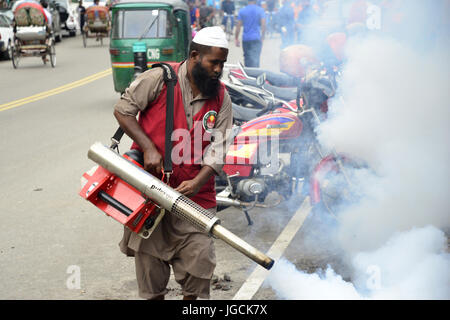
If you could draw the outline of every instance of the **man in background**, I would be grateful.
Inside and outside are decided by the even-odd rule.
[[[199,24],[200,28],[203,28],[213,26],[213,20],[215,13],[215,8],[211,6],[209,6],[206,2],[206,0],[202,0],[202,3],[199,9]]]
[[[239,38],[241,27],[243,27],[242,44],[244,56],[244,63],[246,67],[259,67],[260,63],[260,56],[262,48],[262,43],[264,39],[265,29],[265,12],[260,6],[256,5],[256,0],[249,0],[248,5],[239,11],[237,19],[238,20],[236,28],[235,39],[236,46],[240,46]]]
[[[80,0],[77,9],[79,18],[80,30],[82,34],[84,32],[83,28],[84,30],[85,19],[86,9],[83,5],[83,1],[81,0]]]
[[[190,12],[191,27],[194,29],[196,29],[199,25],[199,9],[196,4],[195,1],[196,0],[189,0],[188,3],[189,8]]]
[[[221,10],[223,11],[224,15],[222,22],[223,25],[226,31],[227,19],[231,19],[231,30],[235,29],[234,28],[234,16],[235,8],[234,1],[230,0],[223,0],[221,6]],[[226,13],[227,15],[227,16],[225,15]]]
[[[47,20],[48,27],[51,29],[52,27],[52,16],[48,9],[48,4],[46,0],[42,0],[41,3],[42,6],[44,10]]]

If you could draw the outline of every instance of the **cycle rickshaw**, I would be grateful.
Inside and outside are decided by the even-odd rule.
[[[47,24],[47,18],[43,8],[40,4],[33,2],[24,2],[17,6],[14,12],[14,39],[11,52],[12,54],[11,58],[14,69],[18,67],[20,58],[25,57],[33,56],[42,58],[44,64],[47,64],[47,55],[53,68],[56,64],[55,43],[53,35]]]
[[[101,45],[103,45],[103,38],[109,36],[110,24],[110,20],[109,11],[106,6],[91,6],[86,9],[86,23],[82,32],[83,44],[85,48],[87,44],[87,38],[96,38],[96,41],[100,41]]]

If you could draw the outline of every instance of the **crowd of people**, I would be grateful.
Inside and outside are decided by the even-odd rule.
[[[318,37],[323,40],[327,37],[319,32],[329,33],[341,31],[355,33],[366,29],[367,7],[371,4],[385,6],[385,0],[376,0],[372,1],[356,0],[331,1],[321,0],[249,0],[245,2],[240,2],[232,0],[186,0],[189,6],[193,33],[205,27],[220,25],[226,30],[227,19],[231,19],[231,29],[235,39],[236,46],[242,45],[244,56],[244,64],[248,67],[259,67],[260,56],[264,37],[279,34],[281,39],[281,49],[297,44],[310,44],[311,40],[317,42]],[[312,25],[319,20],[327,21],[326,27],[315,25],[314,38],[309,40],[307,35]],[[246,4],[239,8],[242,3]]]
[[[242,44],[244,55],[245,65],[249,67],[259,67],[259,57],[264,38],[276,34],[281,38],[280,50],[295,45],[307,45],[312,47],[326,55],[336,57],[336,53],[330,52],[330,41],[336,45],[341,42],[342,38],[367,34],[371,32],[387,32],[398,38],[405,37],[404,29],[415,24],[408,20],[419,19],[421,17],[410,17],[404,9],[407,0],[250,0],[246,1],[224,0],[187,0],[191,11],[191,22],[194,30],[199,30],[205,26],[220,25],[225,29],[227,22],[224,13],[232,17],[232,28],[237,47]],[[448,20],[443,12],[441,17],[435,18],[442,22],[433,25],[439,25],[438,30],[430,30],[429,37],[434,37],[434,33],[449,27]],[[448,2],[442,1],[443,11],[448,12]],[[333,40],[328,37],[338,34]]]
[[[264,11],[264,17],[266,25],[266,32],[271,33],[279,33],[283,36],[283,40],[286,45],[300,41],[302,32],[308,25],[312,21],[324,15],[331,7],[334,12],[339,11],[340,18],[350,23],[364,23],[367,16],[366,10],[368,5],[392,6],[392,4],[386,4],[397,1],[375,0],[371,1],[359,0],[344,0],[340,1],[320,0],[255,0],[254,4],[259,7]],[[221,0],[185,0],[189,6],[191,15],[191,23],[194,29],[199,30],[207,26],[220,25],[225,26],[227,22],[224,18],[225,14],[231,17],[232,28],[234,29],[235,23],[234,18],[239,16],[239,11],[249,5],[249,1]]]

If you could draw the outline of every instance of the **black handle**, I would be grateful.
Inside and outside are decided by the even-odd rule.
[[[116,131],[113,137],[111,138],[119,142],[123,136],[124,135],[124,131],[120,126]]]
[[[132,210],[117,200],[112,197],[104,191],[100,190],[98,193],[98,197],[103,201],[110,205],[119,211],[127,216],[130,216],[133,212],[133,210]]]

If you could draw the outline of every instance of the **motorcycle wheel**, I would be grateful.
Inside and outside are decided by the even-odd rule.
[[[315,199],[314,206],[316,210],[328,213],[333,216],[336,217],[341,207],[357,201],[358,197],[358,192],[355,179],[354,178],[355,170],[366,168],[366,166],[346,157],[338,156],[337,158],[333,157],[331,161],[323,168],[315,173],[315,178],[319,177],[316,185],[313,184],[309,186],[311,198]]]

